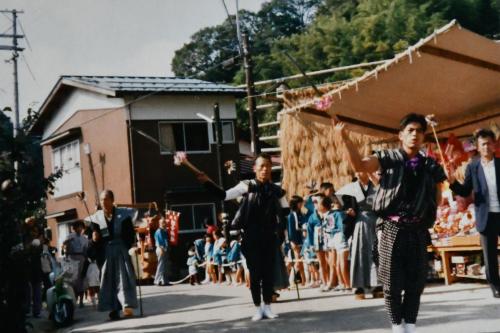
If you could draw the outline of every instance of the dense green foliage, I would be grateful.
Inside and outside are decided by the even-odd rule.
[[[500,38],[500,0],[328,0],[318,1],[296,0],[273,0],[264,4],[259,12],[253,13],[246,11],[240,11],[241,26],[249,32],[254,63],[255,80],[269,79],[297,73],[299,69],[283,54],[286,52],[295,58],[305,71],[309,71],[390,58],[396,53],[406,48],[453,19],[457,19],[460,24],[466,28],[490,38]],[[219,25],[203,29],[193,35],[190,41],[177,51],[172,62],[172,69],[177,76],[194,76],[211,81],[240,84],[244,82],[244,73],[240,61],[229,67],[216,66],[227,59],[239,55],[233,16]],[[240,129],[247,129],[247,116],[244,107],[238,107],[238,116]],[[358,70],[321,79],[328,81],[348,78],[362,73]],[[263,121],[270,114],[260,113],[260,117]],[[304,85],[308,83],[302,80],[291,84]]]
[[[35,216],[38,220],[38,224],[43,227],[45,211],[45,197],[53,188],[53,183],[61,174],[53,174],[44,179],[42,153],[39,139],[28,134],[28,129],[35,118],[29,109],[28,116],[24,121],[15,138],[13,134],[13,127],[8,117],[0,110],[0,182],[1,186],[0,197],[0,273],[0,320],[8,326],[4,327],[7,331],[24,332],[24,293],[28,276],[28,268],[27,253],[23,246],[22,232],[25,218]]]

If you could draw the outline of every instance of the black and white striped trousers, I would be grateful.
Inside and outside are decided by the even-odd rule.
[[[393,324],[400,324],[404,318],[405,323],[415,323],[417,318],[420,302],[420,298],[424,288],[427,274],[427,246],[429,242],[429,235],[427,229],[419,224],[407,225],[386,220],[382,226],[382,234],[378,248],[379,270],[378,269],[379,278],[383,285],[385,304],[390,319]]]

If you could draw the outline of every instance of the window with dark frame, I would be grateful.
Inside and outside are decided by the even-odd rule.
[[[223,143],[234,143],[235,141],[234,128],[234,122],[230,120],[225,120],[227,121],[222,121],[222,138]],[[212,124],[212,126],[214,141],[216,141],[216,129],[215,124]]]
[[[208,126],[206,122],[159,122],[159,139],[162,145],[160,149],[161,153],[171,153],[176,151],[197,152],[209,152],[210,148]]]
[[[205,229],[204,223],[205,217],[211,222],[215,222],[215,203],[208,203],[206,204],[171,205],[170,209],[181,213],[179,221],[179,231],[181,232],[200,231]]]
[[[223,121],[222,124],[223,143],[234,143],[235,140],[234,131],[233,121]]]

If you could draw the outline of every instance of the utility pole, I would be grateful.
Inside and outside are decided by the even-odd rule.
[[[223,139],[222,132],[222,125],[220,117],[220,112],[219,103],[215,102],[213,107],[214,115],[214,120],[216,132],[216,151],[218,171],[219,185],[222,188],[224,188],[223,175],[223,171],[222,158],[221,154],[222,154]],[[221,202],[221,208],[224,213],[225,207],[224,200],[223,199]]]
[[[222,124],[220,116],[220,112],[219,103],[215,102],[213,107],[214,113],[214,121],[216,132],[216,150],[219,182],[219,186],[224,190],[223,171],[224,168],[222,160],[223,137],[222,130]],[[224,200],[221,200],[221,212],[222,220],[223,234],[226,240],[230,240],[229,222],[227,213],[225,211],[225,204]]]
[[[12,60],[14,68],[13,72],[14,80],[14,136],[16,136],[19,129],[19,103],[18,80],[18,70],[17,59],[19,56],[19,51],[23,51],[23,48],[18,47],[18,39],[24,38],[24,35],[17,35],[17,13],[24,13],[23,11],[19,11],[15,10],[0,10],[0,13],[8,13],[12,14],[12,22],[13,34],[0,34],[0,38],[12,38],[12,45],[0,45],[0,50],[12,50]]]
[[[248,105],[249,119],[250,123],[251,143],[251,149],[254,156],[257,156],[260,152],[260,147],[258,139],[258,129],[256,107],[255,93],[255,89],[253,75],[253,64],[251,56],[249,46],[248,35],[245,31],[242,35],[243,50],[244,66],[246,77],[246,85]]]

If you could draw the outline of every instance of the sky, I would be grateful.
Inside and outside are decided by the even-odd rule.
[[[23,10],[24,14],[19,14],[18,33],[23,33],[28,37],[20,42],[20,46],[25,48],[18,61],[19,80],[20,112],[22,118],[28,107],[39,108],[61,75],[129,75],[152,76],[172,76],[171,63],[175,51],[185,43],[189,42],[190,36],[201,28],[220,24],[227,16],[221,0],[0,0],[0,9]],[[14,106],[13,90],[13,65],[7,61],[11,58],[11,51],[0,51],[0,110],[7,106]],[[259,10],[264,0],[239,0],[239,8],[254,11]],[[0,33],[11,34],[11,15],[0,14]],[[225,0],[230,13],[235,14],[236,0]],[[11,39],[0,38],[0,45],[11,45]]]

